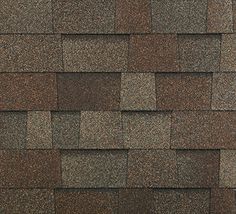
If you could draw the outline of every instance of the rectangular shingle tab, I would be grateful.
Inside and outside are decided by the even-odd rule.
[[[60,33],[70,34],[77,33],[85,33],[89,34],[93,33],[95,34],[104,33],[102,34],[109,33],[113,33],[115,26],[115,0],[52,0],[53,11],[54,25],[55,32]]]
[[[206,32],[207,12],[207,0],[180,0],[176,1],[172,0],[152,0],[152,31],[159,33],[202,33]]]
[[[62,179],[64,187],[73,188],[91,188],[114,187],[123,187],[126,185],[126,181],[127,151],[96,151],[86,150],[84,151],[75,151],[71,152],[67,151],[62,153]]]
[[[127,70],[128,58],[128,36],[106,35],[90,35],[86,36],[82,35],[77,36],[73,35],[74,36],[63,36],[63,51],[65,70],[67,72],[119,72]]]
[[[61,37],[58,35],[47,35],[13,34],[8,35],[0,35],[0,72],[62,72],[62,60]]]

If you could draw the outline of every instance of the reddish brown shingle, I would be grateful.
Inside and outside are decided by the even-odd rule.
[[[164,74],[156,74],[156,81],[157,109],[160,110],[201,110],[210,109],[211,99],[211,74],[205,74],[193,73],[189,74],[179,73]]]
[[[44,74],[22,73],[5,73],[0,75],[0,92],[1,90],[0,99],[0,110],[52,110],[57,108],[57,97],[56,74]]]
[[[121,79],[120,74],[116,73],[79,73],[75,74],[62,74],[58,75],[58,103],[59,109],[64,110],[119,110],[120,104],[120,95]]]
[[[60,161],[60,155],[58,151],[48,150],[30,150],[26,151],[6,150],[2,150],[0,153],[0,176],[1,178],[0,183],[0,187],[5,188],[49,188],[56,187],[60,186],[61,182]]]
[[[178,65],[177,58],[178,60],[177,43],[177,37],[174,35],[165,34],[167,35],[155,34],[148,35],[135,35],[131,36],[130,44],[129,61],[129,70],[135,72],[173,72],[178,71]]]

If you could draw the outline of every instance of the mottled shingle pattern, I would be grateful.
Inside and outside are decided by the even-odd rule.
[[[236,214],[236,0],[0,0],[0,213],[7,214],[178,214]]]

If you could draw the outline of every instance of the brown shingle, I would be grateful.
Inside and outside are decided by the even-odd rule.
[[[116,32],[121,33],[147,33],[151,31],[151,4],[150,0],[117,0],[116,3]]]
[[[119,72],[127,70],[128,58],[128,36],[106,35],[99,36],[97,35],[82,35],[76,36],[65,36],[63,40],[63,52],[65,68],[65,72]]]
[[[1,0],[0,2],[1,6],[0,25],[0,33],[48,33],[52,32],[52,23],[51,4],[51,0],[44,0],[40,1],[36,0],[11,0],[7,1]]]
[[[27,148],[30,149],[48,149],[52,148],[52,137],[51,118],[51,113],[48,111],[29,111],[27,117]]]
[[[78,149],[79,145],[79,139],[80,119],[80,113],[78,112],[52,112],[52,125],[53,141],[53,145],[55,148],[64,149]]]
[[[236,30],[236,0],[232,0],[232,4],[233,14],[233,29],[235,33]]]
[[[154,209],[154,202],[153,191],[149,189],[122,189],[120,190],[119,191],[119,213],[126,214],[136,213],[149,214],[153,213]]]
[[[201,33],[206,32],[207,12],[207,0],[180,0],[176,1],[170,0],[152,0],[152,28],[154,32],[161,33]]]
[[[0,148],[3,149],[20,149],[25,148],[26,142],[26,137],[27,133],[26,132],[27,120],[27,116],[25,112],[0,112]]]
[[[233,32],[233,23],[232,4],[232,0],[208,0],[208,7],[207,26],[207,32],[214,33],[223,33],[221,32],[228,33]]]
[[[156,108],[156,102],[155,81],[155,74],[153,73],[122,73],[121,80],[121,109],[126,110],[155,110]]]
[[[195,189],[180,189],[176,190],[166,189],[158,189],[154,191],[155,205],[155,213],[181,214],[185,213],[204,214],[208,214],[209,212],[210,193],[209,190]]]
[[[123,114],[123,132],[125,148],[138,149],[166,149],[170,148],[170,133],[171,119],[170,114],[166,113],[150,112],[128,112]]]
[[[59,186],[61,182],[60,167],[60,155],[58,151],[46,150],[30,150],[26,151],[6,150],[2,150],[0,153],[0,176],[1,178],[0,183],[0,187],[21,188],[42,188],[55,187]]]
[[[126,183],[126,175],[127,155],[126,151],[96,151],[87,150],[81,151],[71,152],[67,151],[62,153],[62,178],[64,187],[89,188],[115,187],[124,187]]]
[[[156,79],[157,109],[164,110],[173,110],[171,109],[180,110],[191,110],[210,109],[211,99],[211,74],[195,73],[188,74],[180,73],[166,73],[164,74],[156,74]]]
[[[220,52],[221,36],[219,35],[180,35],[179,34],[178,39],[180,58],[180,70],[183,72],[215,72],[219,71],[220,61]]]
[[[172,119],[171,147],[175,149],[222,149],[226,148],[228,149],[232,149],[236,148],[236,139],[235,132],[236,120],[236,116],[235,112],[211,111],[188,111],[184,112],[174,112]]]
[[[55,201],[56,213],[59,214],[111,214],[116,213],[118,206],[118,194],[116,191],[110,190],[73,190],[56,190],[55,193]]]
[[[232,71],[236,71],[236,63],[235,65],[236,57],[236,34],[223,34],[222,37],[221,53],[221,57],[220,70],[225,72]]]
[[[221,150],[220,155],[220,187],[226,187],[235,188],[236,186],[236,150]]]
[[[129,57],[130,55],[129,66],[129,70],[136,72],[171,72],[178,71],[177,57],[177,37],[174,35],[169,35],[154,34],[150,35],[135,35],[131,36],[130,46],[130,50]]]
[[[54,26],[55,32],[72,34],[73,33],[92,33],[96,34],[101,33],[114,33],[115,15],[115,0],[78,0],[52,0],[54,22]]]
[[[85,149],[106,149],[123,148],[122,129],[121,117],[121,113],[119,112],[111,112],[107,111],[97,112],[88,111],[84,112],[84,110],[81,114],[80,140],[79,147]]]
[[[218,185],[219,175],[219,152],[215,150],[197,150],[193,151],[189,150],[177,150],[176,152],[177,158],[178,186],[180,187],[191,188],[189,187],[195,188],[205,187],[203,188],[211,187],[215,187]]]
[[[236,110],[236,73],[217,73],[213,74],[213,78],[212,97],[212,109],[215,110]]]
[[[1,72],[58,72],[62,71],[62,61],[61,38],[59,35],[21,35],[0,35],[0,68]]]
[[[127,186],[132,187],[171,187],[175,186],[176,178],[176,155],[175,151],[171,150],[129,150],[128,159],[128,175]]]
[[[58,101],[59,109],[74,110],[118,110],[120,105],[120,97],[121,77],[119,73],[77,73],[75,74],[62,74],[58,75]]]
[[[9,73],[0,74],[0,92],[1,90],[0,99],[0,110],[49,110],[57,108],[57,95],[56,78],[55,74],[43,74],[21,73],[13,73],[15,74]]]
[[[233,212],[236,207],[235,198],[235,191],[234,191],[231,189],[222,189],[216,188],[218,189],[211,189],[211,209],[211,213],[216,214],[233,214],[236,212]]]
[[[53,192],[52,190],[40,189],[1,189],[0,192],[0,212],[5,214],[16,213],[26,213],[30,214],[37,213],[42,213],[53,214],[55,213],[54,208],[54,199]]]

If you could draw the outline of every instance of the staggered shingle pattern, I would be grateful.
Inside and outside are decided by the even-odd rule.
[[[236,120],[236,0],[39,0],[0,0],[0,213],[7,214],[179,214],[236,214]]]

